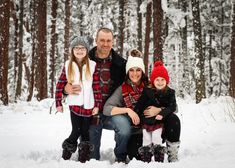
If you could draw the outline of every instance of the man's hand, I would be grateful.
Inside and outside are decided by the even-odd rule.
[[[64,89],[67,94],[79,94],[81,91],[81,86],[79,85],[73,85],[69,83],[67,83]]]
[[[148,118],[153,117],[158,115],[158,114],[161,110],[161,108],[158,108],[154,106],[150,106],[148,107],[144,110],[144,114],[146,118]]]

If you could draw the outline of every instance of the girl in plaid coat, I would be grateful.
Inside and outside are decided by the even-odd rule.
[[[66,84],[69,83],[80,88],[79,94],[72,94],[67,96],[67,102],[69,106],[70,112],[71,117],[72,129],[70,136],[66,139],[64,141],[62,145],[63,151],[62,158],[66,160],[70,159],[71,155],[75,152],[78,146],[79,157],[78,158],[79,161],[84,162],[89,159],[90,152],[92,151],[93,146],[89,142],[89,132],[88,132],[92,115],[98,112],[99,108],[95,106],[94,100],[93,87],[92,89],[93,75],[95,70],[96,64],[95,62],[89,59],[88,54],[89,47],[87,42],[85,38],[81,37],[75,36],[71,42],[70,46],[71,48],[71,54],[69,60],[65,62],[63,69],[56,86],[56,93],[55,97],[56,101],[56,107],[58,112],[63,112],[62,99],[63,94],[63,90]],[[80,136],[80,143],[81,144],[77,145],[77,141]]]

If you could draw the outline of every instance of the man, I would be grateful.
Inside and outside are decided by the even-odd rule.
[[[91,157],[100,160],[100,147],[101,141],[102,129],[115,130],[115,137],[116,145],[114,151],[115,156],[117,162],[126,162],[127,151],[127,144],[131,133],[131,129],[130,122],[127,118],[121,115],[111,116],[107,116],[103,115],[103,107],[105,102],[119,85],[121,85],[124,80],[125,76],[125,70],[126,60],[120,56],[112,49],[113,45],[113,34],[111,30],[107,28],[101,28],[97,31],[96,38],[96,44],[97,46],[90,50],[89,55],[91,60],[96,61],[97,65],[93,80],[93,85],[94,93],[100,93],[101,97],[95,97],[95,102],[99,108],[99,113],[93,117],[94,124],[90,126],[90,141],[94,146],[94,150]],[[75,88],[68,83],[65,87],[65,91],[69,94],[73,94],[79,92],[80,88],[75,86]]]

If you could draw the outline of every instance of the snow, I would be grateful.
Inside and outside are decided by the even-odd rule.
[[[199,105],[190,100],[184,100],[178,99],[179,112],[177,114],[181,121],[182,126],[181,141],[181,145],[179,153],[179,162],[173,163],[168,163],[165,156],[165,163],[157,163],[153,161],[150,163],[144,163],[140,161],[133,160],[127,165],[120,163],[114,163],[115,158],[113,153],[114,141],[114,135],[113,131],[103,130],[101,153],[101,161],[91,160],[85,163],[76,162],[76,152],[69,161],[64,161],[61,157],[62,150],[61,145],[63,141],[70,134],[71,128],[69,112],[67,108],[64,113],[57,113],[55,116],[55,108],[52,109],[52,113],[50,114],[50,107],[54,99],[46,99],[40,102],[35,101],[29,102],[20,102],[12,104],[8,106],[0,106],[0,168],[17,168],[21,167],[28,168],[73,168],[81,166],[84,168],[95,167],[100,167],[104,168],[108,167],[119,168],[128,167],[132,168],[143,167],[154,168],[158,167],[167,168],[182,168],[187,167],[194,168],[222,168],[231,168],[235,166],[235,150],[234,146],[235,140],[235,125],[234,121],[235,115],[235,102],[229,97],[220,97],[218,98],[212,98],[203,100]]]

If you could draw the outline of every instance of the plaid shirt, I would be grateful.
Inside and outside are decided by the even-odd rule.
[[[111,84],[110,73],[111,59],[110,57],[106,59],[98,59],[96,62],[96,68],[95,72],[93,76],[93,90],[95,95],[95,104],[97,108],[98,106],[101,112],[103,109],[103,107],[107,99],[110,94],[110,88]]]
[[[62,102],[63,92],[64,88],[68,81],[67,80],[65,69],[65,67],[63,67],[62,72],[57,83],[56,88],[55,98],[56,100],[56,107],[61,106],[62,106]],[[70,111],[71,111],[77,115],[86,117],[90,117],[92,114],[92,109],[84,109],[84,107],[82,106],[73,105],[69,106]],[[98,92],[95,94],[94,92],[94,97],[95,99],[99,99],[101,97]],[[99,102],[95,102],[95,107],[99,107],[100,106]],[[97,77],[94,72],[93,77],[93,79]]]

